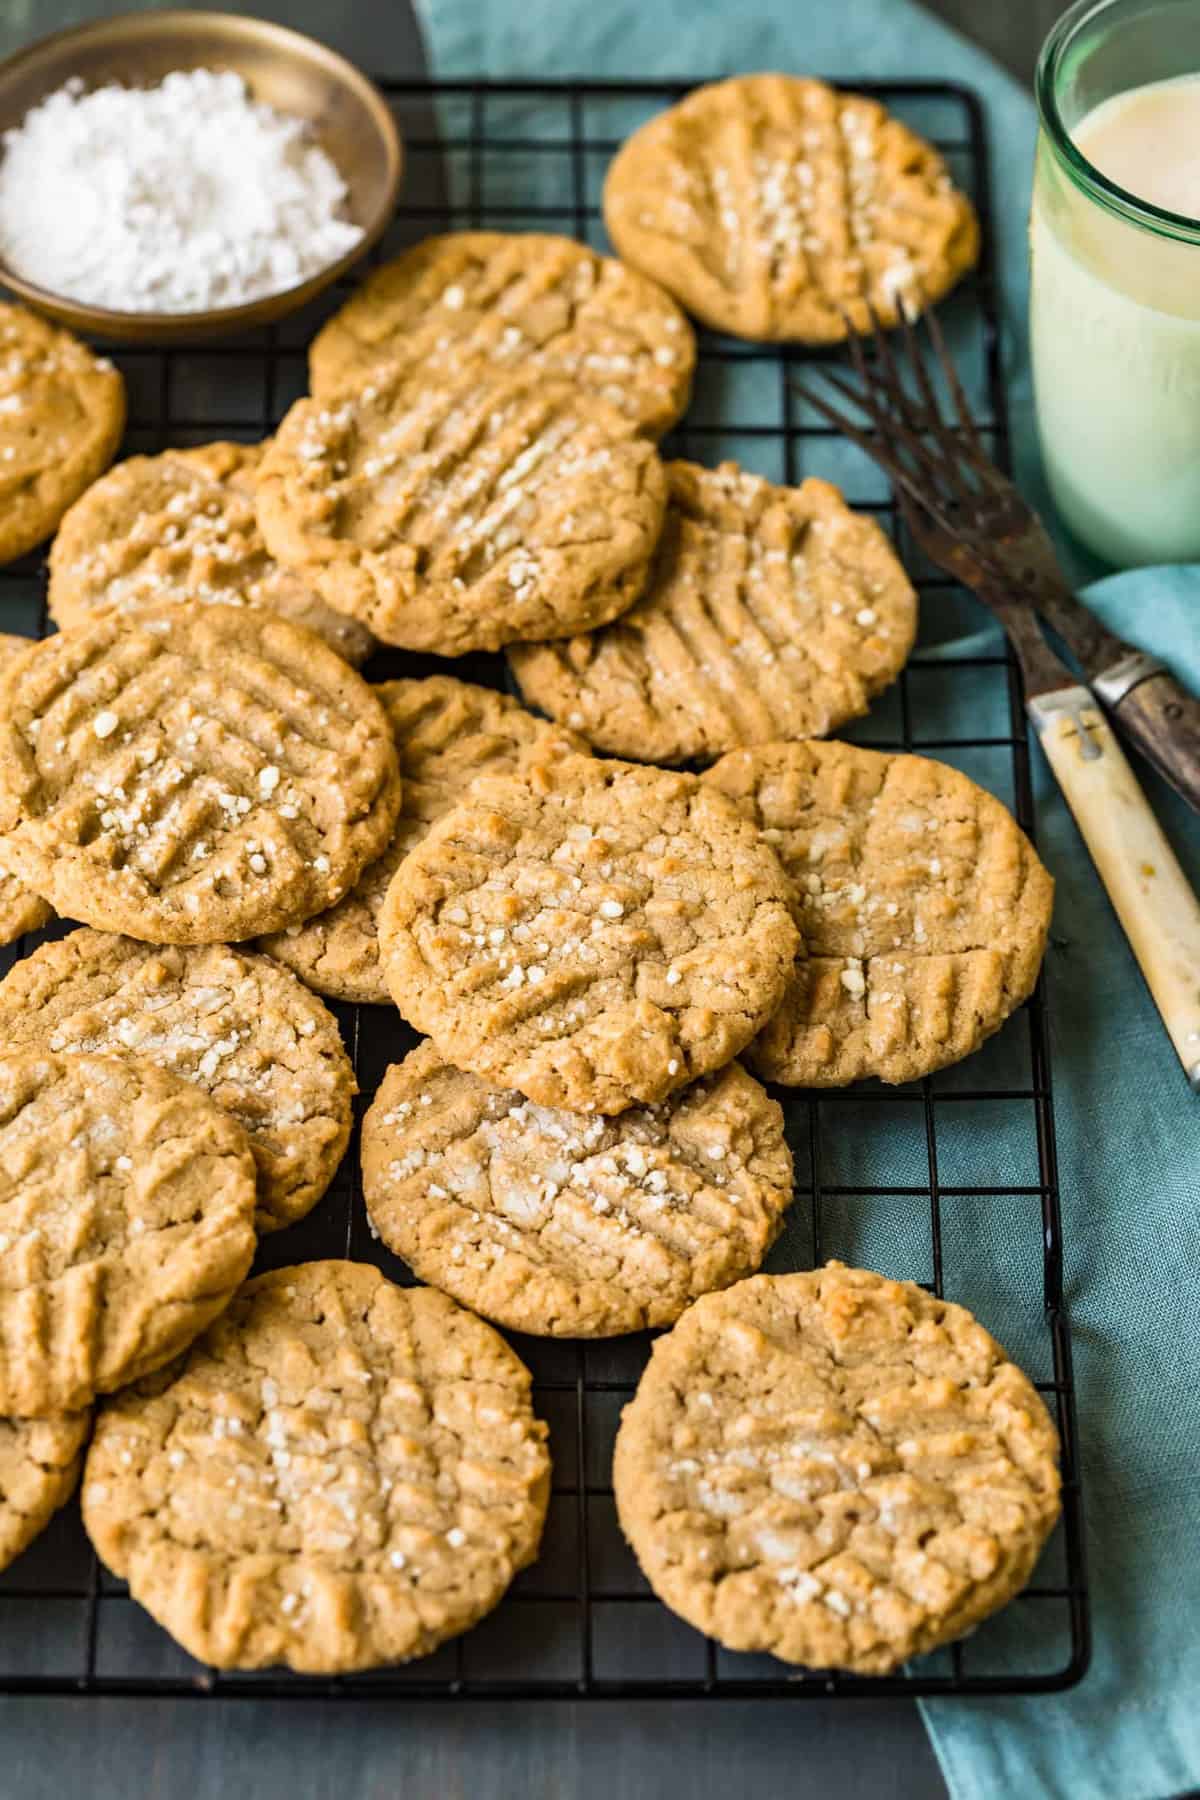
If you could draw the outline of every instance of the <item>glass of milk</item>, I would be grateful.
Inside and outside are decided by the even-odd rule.
[[[1031,340],[1039,431],[1050,488],[1064,521],[1093,552],[1116,567],[1200,559],[1200,0],[1079,0],[1051,31],[1035,78],[1040,122],[1031,222]]]

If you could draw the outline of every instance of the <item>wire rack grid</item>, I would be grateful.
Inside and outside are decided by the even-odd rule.
[[[584,1344],[515,1338],[535,1378],[535,1405],[550,1424],[555,1479],[542,1555],[488,1621],[431,1657],[405,1667],[334,1680],[213,1673],[185,1656],[95,1561],[72,1504],[0,1579],[0,1693],[384,1698],[779,1698],[1005,1694],[1063,1689],[1081,1678],[1088,1661],[1088,1619],[1069,1331],[1063,1303],[1063,1253],[1046,1019],[1041,992],[971,1060],[936,1077],[893,1090],[874,1083],[817,1095],[780,1090],[797,1172],[796,1205],[768,1268],[809,1268],[832,1254],[908,1278],[975,1308],[1037,1382],[1058,1422],[1063,1444],[1064,1519],[1029,1590],[974,1636],[883,1680],[789,1668],[768,1658],[725,1653],[656,1602],[619,1534],[610,1484],[613,1432],[647,1357],[646,1337]],[[754,346],[702,333],[694,406],[665,449],[709,463],[726,454],[777,480],[824,474],[892,531],[922,597],[922,641],[901,679],[851,737],[880,748],[917,749],[956,763],[1010,802],[1027,831],[1033,823],[1028,749],[1017,669],[954,585],[920,562],[870,464],[804,410],[792,390],[795,365],[821,359],[799,349]],[[692,83],[384,83],[407,141],[407,189],[377,258],[437,228],[469,227],[562,231],[602,248],[599,190],[605,164],[631,126],[683,95]],[[268,433],[305,385],[305,347],[315,326],[343,296],[336,291],[304,315],[241,341],[159,350],[113,346],[131,396],[127,451]],[[981,213],[982,260],[942,313],[971,397],[999,461],[1008,455],[983,113],[973,92],[954,85],[911,82],[860,86],[935,140]],[[356,1139],[329,1193],[307,1221],[267,1241],[258,1267],[340,1255],[377,1262],[394,1280],[412,1277],[369,1236],[359,1183]],[[361,1109],[414,1037],[391,1010],[335,1007],[359,1076]],[[46,629],[43,565],[31,557],[0,572],[0,625],[34,635]],[[498,686],[506,679],[500,657],[468,657],[457,672]],[[434,660],[386,654],[369,674],[423,673]],[[31,945],[3,952],[2,969]]]

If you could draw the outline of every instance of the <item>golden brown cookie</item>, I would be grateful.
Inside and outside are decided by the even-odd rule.
[[[733,805],[689,775],[576,756],[477,781],[469,798],[436,823],[394,876],[379,922],[384,975],[400,1010],[453,1064],[545,1105],[608,1113],[655,1101],[732,1060],[777,1008],[800,942],[789,912],[790,886],[773,853]]]
[[[354,889],[329,911],[260,941],[259,947],[292,969],[310,988],[334,998],[362,1004],[389,1004],[390,995],[379,964],[377,922],[386,892],[397,867],[434,821],[458,802],[479,774],[504,772],[541,758],[587,751],[577,734],[536,718],[505,693],[444,676],[383,682],[374,688],[394,728],[403,791],[401,810],[389,848],[366,869]]]
[[[53,917],[52,908],[22,885],[15,877],[0,869],[0,946],[7,945],[26,933],[40,929]],[[32,640],[7,633],[0,633],[0,672],[9,668],[18,656],[30,647]]]
[[[273,960],[224,946],[155,946],[84,928],[44,945],[17,963],[0,985],[0,1043],[59,1052],[131,1056],[154,1063],[209,1093],[246,1131],[258,1176],[257,1229],[265,1233],[296,1222],[324,1195],[349,1141],[356,1082],[334,1018],[318,999]]]
[[[0,1057],[0,1415],[37,1416],[79,1410],[96,1397],[159,1367],[185,1347],[217,1315],[248,1271],[254,1252],[254,1166],[245,1135],[210,1097],[147,1061],[6,1049]]]
[[[735,801],[774,846],[793,883],[807,957],[798,960],[781,1006],[746,1058],[768,1080],[799,1086],[840,1086],[873,1074],[893,1084],[928,1074],[973,1052],[1027,998],[1036,982],[1052,913],[1053,881],[1005,806],[957,770],[926,757],[876,752],[837,742],[773,744],[723,757],[702,779]]]
[[[98,357],[79,339],[23,307],[0,302],[0,563],[7,563],[29,551],[53,532],[68,507],[112,461],[125,425],[124,380],[109,359]]]
[[[360,389],[335,401],[301,400],[290,409],[261,467],[257,513],[269,549],[332,605],[363,621],[381,640],[410,649],[453,655],[592,628],[625,610],[640,593],[662,524],[667,491],[662,466],[654,449],[616,409],[592,394],[528,368],[509,370],[478,362],[431,375],[422,367],[381,369]]]
[[[715,329],[752,339],[828,343],[845,339],[847,315],[858,331],[870,329],[870,309],[886,325],[939,299],[978,258],[979,234],[976,216],[937,151],[874,100],[830,88],[816,79],[759,73],[702,86],[632,134],[609,166],[604,191],[604,220],[621,258],[660,283],[697,317]]]
[[[540,1107],[449,1066],[427,1042],[389,1070],[362,1125],[363,1185],[369,1216],[379,1235],[421,1278],[509,1330],[562,1337],[605,1337],[670,1323],[699,1295],[757,1270],[778,1233],[792,1196],[792,1166],[779,1105],[736,1062],[655,1107],[629,1109],[616,1118]]]
[[[256,1668],[282,1663],[307,1674],[347,1671],[422,1657],[493,1609],[517,1572],[537,1555],[550,1488],[545,1426],[532,1415],[529,1373],[495,1331],[439,1292],[396,1288],[371,1267],[327,1260],[273,1272],[249,1283],[180,1367],[123,1394],[101,1411],[85,1470],[82,1500],[85,1528],[104,1563],[129,1583],[130,1593],[193,1655],[217,1667]]]
[[[879,1675],[970,1630],[1024,1587],[1061,1509],[1056,1430],[1036,1389],[970,1313],[917,1287],[833,1262],[819,1271],[755,1278],[699,1300],[658,1343],[617,1434],[613,1481],[622,1528],[656,1594],[688,1622],[733,1650],[769,1652],[788,1662]]]
[[[677,305],[656,283],[570,239],[537,233],[459,232],[430,237],[375,270],[316,336],[308,355],[312,392],[321,400],[364,381],[380,362],[399,356],[433,373],[482,357],[491,365],[531,365],[543,379],[570,381],[610,403],[651,436],[660,436],[680,418],[687,407],[696,352],[693,332]]]
[[[77,1484],[91,1421],[90,1412],[84,1410],[41,1419],[0,1419],[0,1570],[6,1568],[40,1533],[56,1511],[69,1499]]]
[[[141,608],[214,602],[265,607],[313,631],[352,664],[361,663],[372,650],[372,635],[357,621],[335,611],[269,556],[257,525],[254,502],[258,466],[266,446],[217,441],[203,446],[126,459],[92,485],[68,511],[50,549],[48,601],[51,615],[62,628],[83,622],[96,610],[112,605],[127,613]]]
[[[156,943],[242,940],[286,925],[335,904],[389,840],[399,803],[399,781],[389,721],[365,682],[316,636],[269,613],[214,605],[198,609],[166,608],[124,617],[108,612],[40,644],[0,679],[0,863],[67,916]]]
[[[19,655],[28,649],[35,640],[12,633],[0,632],[0,670],[9,668]]]
[[[643,597],[619,619],[593,632],[554,642],[510,647],[509,660],[526,699],[584,734],[594,746],[620,756],[659,762],[705,760],[737,747],[784,737],[823,735],[867,710],[868,701],[894,680],[909,654],[916,631],[917,598],[889,542],[874,521],[848,507],[835,487],[811,477],[799,488],[780,488],[727,462],[714,470],[676,461],[667,465],[670,498],[664,529]]]

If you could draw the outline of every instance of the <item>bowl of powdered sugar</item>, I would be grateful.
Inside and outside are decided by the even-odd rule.
[[[118,339],[159,342],[250,329],[299,308],[337,278],[377,240],[392,217],[402,169],[401,139],[380,91],[347,61],[306,36],[268,22],[208,12],[181,11],[119,17],[57,34],[0,64],[0,280],[36,308],[73,326]]]

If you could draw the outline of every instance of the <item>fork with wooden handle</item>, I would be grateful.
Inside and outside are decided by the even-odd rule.
[[[1118,725],[1192,804],[1200,808],[1200,706],[1158,662],[1111,635],[1066,588],[1045,529],[986,453],[935,317],[927,315],[929,338],[952,400],[956,422],[944,415],[918,333],[906,318],[903,333],[917,393],[904,381],[900,358],[876,326],[871,358],[853,329],[848,340],[861,387],[827,370],[824,378],[871,422],[868,430],[809,386],[798,389],[804,399],[884,468],[895,484],[898,506],[924,554],[971,589],[1001,622],[1021,667],[1027,712],[1096,865],[1192,1087],[1200,1093],[1200,904],[1139,785],[1097,697],[1106,700]],[[1092,681],[1091,687],[1074,675],[1050,648],[1038,623],[1038,612],[1061,635]]]

